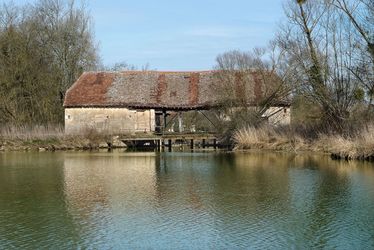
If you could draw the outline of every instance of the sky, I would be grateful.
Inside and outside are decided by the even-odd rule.
[[[283,15],[282,0],[263,0],[259,1],[251,0],[187,0],[183,1],[177,0],[124,0],[120,1],[112,0],[87,0],[90,13],[93,19],[95,37],[99,44],[100,54],[104,64],[110,66],[117,62],[126,62],[141,67],[148,63],[151,69],[164,70],[208,70],[214,66],[217,55],[231,50],[239,50],[248,51],[255,47],[264,46],[272,38]],[[20,3],[33,2],[33,0],[28,1],[16,0],[13,2]]]

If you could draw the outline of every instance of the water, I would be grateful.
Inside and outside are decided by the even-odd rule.
[[[154,153],[128,153],[118,151],[114,152],[80,153],[76,152],[54,153],[0,153],[0,249],[151,249],[300,249],[311,248],[342,249],[374,249],[374,165],[367,163],[333,162],[328,157],[311,155],[297,156],[284,154],[168,153],[159,155]]]

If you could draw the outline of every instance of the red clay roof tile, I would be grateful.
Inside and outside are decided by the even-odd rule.
[[[66,93],[64,107],[123,107],[142,108],[165,109],[205,109],[217,104],[219,100],[214,91],[218,78],[214,75],[219,71],[181,72],[136,71],[127,71],[125,72],[86,72],[76,81]],[[261,89],[259,76],[251,74],[252,80],[254,86],[244,86],[241,81],[237,81],[236,91],[236,95],[243,96],[253,96],[253,101],[258,99],[262,93]]]

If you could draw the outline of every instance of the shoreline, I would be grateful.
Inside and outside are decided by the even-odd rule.
[[[345,147],[339,147],[335,140],[326,137],[309,141],[297,139],[277,140],[273,138],[266,141],[259,141],[242,143],[236,142],[232,151],[237,152],[271,152],[284,153],[301,154],[308,153],[328,155],[334,160],[342,160],[349,161],[353,160],[362,161],[374,162],[374,153],[372,148],[358,147],[352,142],[345,142]],[[85,151],[101,149],[106,149],[127,148],[125,144],[113,138],[103,137],[88,137],[84,136],[68,137],[69,136],[56,137],[55,136],[43,138],[0,138],[0,152],[37,152],[72,151]]]
[[[374,162],[374,126],[369,126],[369,127],[348,135],[343,135],[331,133],[318,133],[315,131],[297,131],[291,128],[285,128],[263,127],[256,128],[252,127],[243,128],[235,132],[233,136],[233,140],[236,145],[236,149],[246,150],[250,149],[267,150],[289,152],[316,152],[329,154],[332,159],[337,160],[344,160],[348,161],[353,160],[366,161],[370,161]]]
[[[341,161],[361,161],[374,162],[374,153],[369,153],[364,150],[360,152],[355,151],[353,154],[351,151],[338,150],[331,148],[326,144],[321,145],[320,143],[312,143],[308,145],[304,145],[296,149],[285,144],[281,148],[280,146],[266,145],[262,145],[254,144],[249,148],[247,144],[245,147],[241,146],[237,146],[233,151],[240,152],[272,152],[281,153],[296,154],[296,155],[313,153],[314,154],[319,154],[327,156],[334,160]]]
[[[117,142],[108,142],[104,140],[96,139],[93,141],[92,139],[81,137],[62,138],[52,137],[53,138],[39,139],[0,139],[0,152],[42,152],[47,151],[51,152],[56,151],[92,150],[101,149],[108,148],[106,149],[123,148],[127,148],[121,145]]]

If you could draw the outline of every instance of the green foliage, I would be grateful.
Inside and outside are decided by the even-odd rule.
[[[365,96],[365,91],[361,88],[357,87],[354,91],[353,95],[355,100],[359,101],[363,101]]]

